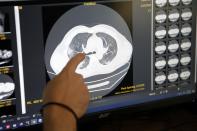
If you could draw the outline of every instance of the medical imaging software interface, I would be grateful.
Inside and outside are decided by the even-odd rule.
[[[165,1],[159,0],[148,1],[138,0],[110,0],[108,1],[80,2],[70,2],[54,4],[40,4],[17,6],[4,6],[0,7],[0,130],[18,128],[42,123],[42,117],[39,111],[42,104],[42,92],[47,82],[57,76],[67,64],[72,57],[79,53],[86,53],[85,59],[77,66],[76,72],[82,75],[89,91],[91,100],[87,112],[88,115],[105,111],[151,102],[182,96],[195,94],[196,90],[195,84],[196,80],[196,13],[197,2],[190,0]]]

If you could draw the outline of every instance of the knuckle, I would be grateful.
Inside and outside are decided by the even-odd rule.
[[[77,75],[77,79],[84,84],[85,87],[85,83],[83,77],[81,75]]]

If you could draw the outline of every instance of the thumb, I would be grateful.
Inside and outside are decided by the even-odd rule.
[[[75,71],[77,67],[80,63],[81,62],[85,59],[85,54],[83,53],[79,53],[77,54],[72,58],[70,60],[65,68],[69,71],[67,72],[75,73]]]

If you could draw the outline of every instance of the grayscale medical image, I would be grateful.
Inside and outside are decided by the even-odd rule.
[[[15,85],[11,77],[7,75],[3,74],[0,74],[0,100],[6,99],[10,97],[14,92],[15,88]]]
[[[4,66],[2,65],[9,63],[11,60],[12,54],[13,54],[11,50],[5,50],[7,49],[3,50],[0,49],[0,66]]]
[[[4,21],[5,17],[4,12],[3,14],[0,10],[0,34],[3,34],[4,32]]]
[[[84,61],[80,63],[76,70],[76,73],[82,74],[84,78],[92,97],[99,96],[104,96],[108,94],[116,88],[120,83],[129,70],[132,61],[133,47],[131,34],[128,26],[122,17],[114,10],[104,5],[97,4],[93,6],[85,6],[83,5],[77,6],[66,12],[57,20],[50,31],[46,41],[45,54],[45,62],[48,74],[51,79],[56,75],[59,74],[73,56],[77,54],[82,52],[86,54]],[[72,24],[68,22],[72,20]]]

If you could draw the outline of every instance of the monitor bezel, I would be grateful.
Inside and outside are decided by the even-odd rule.
[[[178,96],[170,98],[166,98],[166,99],[152,101],[144,103],[142,103],[134,105],[130,105],[123,107],[118,107],[120,108],[106,110],[92,113],[89,113],[83,117],[80,121],[80,123],[87,122],[93,120],[102,119],[106,117],[102,117],[100,116],[105,116],[109,117],[112,115],[118,115],[124,113],[134,113],[143,111],[147,111],[152,109],[156,109],[169,106],[186,103],[195,103],[196,105],[197,93],[194,94],[191,94],[182,96]],[[53,1],[49,0],[48,1],[46,0],[4,0],[0,2],[1,6],[5,6],[9,5],[10,6],[20,5],[24,5],[43,4],[47,4],[56,3],[61,4],[59,3],[64,3],[66,2],[62,0]],[[68,0],[67,2],[72,2],[72,0]],[[80,2],[80,0],[76,0],[76,2]],[[23,129],[24,128],[20,128],[19,130]],[[37,125],[33,126],[36,127]],[[197,89],[197,84],[196,87]],[[26,127],[29,128],[31,127]]]

